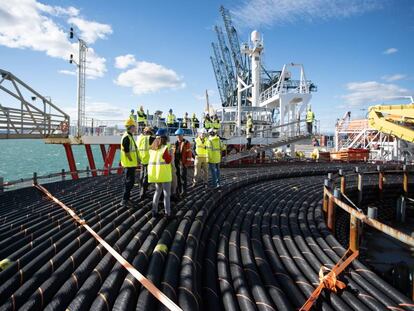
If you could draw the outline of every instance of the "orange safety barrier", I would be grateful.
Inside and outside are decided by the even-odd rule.
[[[43,193],[49,198],[65,210],[73,219],[87,230],[108,252],[138,281],[157,299],[166,307],[170,310],[175,311],[184,311],[178,306],[161,291],[148,279],[143,275],[124,258],[103,239],[82,219],[70,208],[51,194],[47,189],[42,186],[38,184],[32,185]]]
[[[341,272],[345,270],[348,265],[359,255],[358,251],[353,252],[348,249],[347,251],[337,264],[331,269],[324,266],[321,267],[319,273],[319,278],[320,282],[318,286],[311,295],[305,303],[300,309],[300,311],[309,311],[318,298],[324,288],[325,288],[335,293],[337,292],[337,289],[344,289],[347,285],[337,279],[337,278]],[[329,271],[326,275],[325,273]]]

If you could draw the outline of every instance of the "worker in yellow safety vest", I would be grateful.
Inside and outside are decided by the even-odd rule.
[[[186,111],[185,114],[182,120],[181,127],[184,128],[188,128],[190,124],[190,119],[188,118],[188,114]]]
[[[252,117],[249,113],[246,123],[246,133],[247,145],[247,149],[250,150],[251,146],[251,142],[253,130],[253,122]]]
[[[130,116],[128,117],[132,120],[136,121],[136,117],[134,109],[131,109]]]
[[[195,136],[197,132],[197,130],[200,126],[200,123],[194,112],[192,115],[191,122],[191,126],[194,137]]]
[[[312,134],[313,123],[315,119],[315,115],[313,111],[312,112],[310,105],[306,114],[306,116],[307,130],[309,134]]]
[[[167,218],[171,218],[170,198],[171,194],[172,170],[171,163],[172,159],[168,142],[167,130],[162,128],[157,131],[155,139],[150,148],[149,152],[148,175],[148,183],[155,183],[155,191],[153,199],[152,214],[154,218],[158,217],[158,205],[161,194],[163,193],[164,197],[164,201],[165,215]]]
[[[173,113],[173,110],[171,109],[169,109],[169,114],[167,116],[167,122],[166,122],[168,127],[172,128],[177,127],[176,124],[176,117]]]
[[[208,187],[208,157],[207,144],[207,140],[206,136],[207,132],[205,129],[200,129],[198,136],[195,140],[194,147],[195,160],[194,164],[195,172],[194,170],[193,186],[196,186],[200,179],[203,183],[205,187]]]
[[[213,117],[212,124],[212,128],[216,130],[218,132],[220,130],[221,126],[220,120],[217,115],[216,113]]]
[[[136,131],[136,125],[135,121],[129,118],[125,123],[126,130],[122,137],[121,142],[121,149],[120,156],[121,164],[124,169],[124,191],[122,200],[121,205],[130,207],[134,207],[134,203],[130,200],[130,193],[134,185],[135,181],[135,172],[139,162],[138,149],[135,141],[133,136]]]
[[[209,168],[212,178],[212,186],[218,188],[220,187],[220,172],[221,152],[226,149],[225,145],[224,145],[214,129],[210,129],[209,132],[210,136],[207,143],[208,161]]]
[[[153,135],[153,131],[151,127],[145,127],[140,135],[139,135],[137,140],[138,152],[141,163],[140,178],[140,199],[143,199],[145,197],[148,187],[148,170],[149,154],[150,146],[155,138],[151,135]]]
[[[147,124],[147,115],[145,114],[143,106],[140,106],[139,110],[137,110],[137,118],[138,126],[140,130],[144,128]]]
[[[203,127],[208,131],[211,127],[212,129],[212,122],[208,113],[207,113],[204,118],[203,123]]]
[[[191,126],[193,130],[194,131],[199,128],[199,126],[200,122],[199,122],[198,118],[197,118],[195,113],[193,113],[192,116],[191,122]]]

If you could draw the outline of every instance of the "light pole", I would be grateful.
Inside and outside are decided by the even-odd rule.
[[[77,79],[77,102],[78,110],[77,133],[77,137],[81,137],[85,126],[85,95],[86,73],[86,55],[88,47],[85,41],[77,37],[78,41],[79,50],[78,61],[76,62],[74,58],[73,54],[70,54],[70,58],[69,62],[72,64],[73,62],[77,67],[77,74],[78,72]],[[74,31],[72,27],[70,29],[70,39],[74,39]]]

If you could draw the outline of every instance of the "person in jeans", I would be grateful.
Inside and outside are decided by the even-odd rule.
[[[220,186],[220,172],[221,152],[226,149],[224,145],[214,129],[210,129],[209,132],[210,136],[207,142],[208,160],[209,169],[211,174],[212,179],[212,187],[219,188]]]
[[[161,194],[163,193],[164,197],[164,203],[165,215],[168,219],[172,217],[171,213],[170,200],[172,176],[172,170],[171,163],[172,159],[169,148],[167,133],[167,129],[159,129],[156,134],[156,138],[152,144],[149,152],[150,156],[148,166],[148,183],[155,183],[155,191],[153,199],[152,214],[154,218],[158,216],[158,207]]]
[[[148,188],[148,171],[149,153],[150,147],[154,140],[153,131],[151,127],[145,127],[142,132],[138,137],[137,142],[139,158],[141,163],[140,180],[139,185],[140,183],[140,200],[144,199]]]
[[[124,191],[122,200],[121,205],[128,207],[133,207],[135,203],[130,200],[130,194],[135,182],[135,172],[138,166],[139,162],[139,157],[136,143],[133,136],[136,131],[136,124],[133,119],[129,118],[125,123],[126,130],[122,137],[121,142],[121,148],[120,157],[121,165],[124,169]]]
[[[202,181],[207,188],[208,182],[208,163],[207,154],[208,156],[207,147],[207,143],[208,139],[206,137],[207,132],[205,129],[201,129],[198,134],[198,136],[195,140],[193,150],[195,155],[194,170],[193,186],[196,186],[198,182]]]

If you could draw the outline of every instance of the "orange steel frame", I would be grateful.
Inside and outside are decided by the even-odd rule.
[[[120,145],[116,144],[111,144],[107,150],[105,144],[100,144],[100,148],[102,156],[104,163],[104,175],[108,175],[113,165],[113,163],[117,150],[120,149]],[[68,165],[71,173],[72,179],[77,180],[79,176],[77,169],[74,155],[71,144],[63,144],[68,162]],[[85,144],[85,149],[88,160],[89,166],[91,170],[93,177],[97,176],[97,171],[93,153],[92,149],[90,144]],[[122,169],[119,162],[119,167],[117,171],[118,174],[122,174]]]

